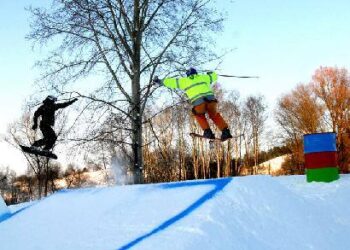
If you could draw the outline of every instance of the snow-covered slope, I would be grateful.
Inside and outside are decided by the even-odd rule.
[[[350,203],[350,176],[342,176],[339,181],[331,183],[307,183],[304,176],[275,177],[265,176],[250,176],[224,179],[148,185],[120,186],[116,187],[62,191],[38,202],[12,208],[14,215],[0,223],[0,250],[34,249],[82,250],[137,249],[241,249],[350,249],[350,217],[347,211]]]

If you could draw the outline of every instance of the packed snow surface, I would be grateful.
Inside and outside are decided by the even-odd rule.
[[[30,250],[67,250],[162,249],[189,249],[193,250],[212,249],[260,249],[315,249],[319,250],[326,249],[350,249],[350,216],[348,210],[350,202],[350,175],[343,175],[340,180],[330,183],[307,183],[305,176],[272,177],[268,176],[254,176],[146,185],[121,186],[60,191],[38,202],[10,207],[12,215],[0,222],[0,249],[5,250],[25,249]]]

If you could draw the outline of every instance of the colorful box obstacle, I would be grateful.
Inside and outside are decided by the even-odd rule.
[[[304,147],[305,165],[307,181],[310,182],[314,181],[321,182],[330,182],[339,179],[339,171],[337,165],[336,135],[335,133],[316,133],[314,134],[308,134],[304,135]]]

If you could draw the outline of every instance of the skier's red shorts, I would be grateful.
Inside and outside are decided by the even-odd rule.
[[[207,113],[209,117],[214,123],[221,131],[226,128],[228,127],[227,123],[225,122],[220,113],[217,112],[217,102],[216,100],[214,101],[206,101],[200,104],[193,107],[192,112],[194,115],[201,128],[204,130],[209,128],[209,124],[206,118],[205,114]]]

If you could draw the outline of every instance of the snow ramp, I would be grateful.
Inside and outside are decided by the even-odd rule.
[[[104,188],[69,190],[63,190],[38,202],[14,208],[11,215],[0,223],[0,250],[32,249],[83,250],[142,249],[221,249],[350,249],[348,238],[350,234],[350,216],[346,213],[350,199],[350,176],[343,176],[339,181],[331,183],[306,183],[305,176],[278,177],[262,176],[243,177],[146,185],[120,186]]]

